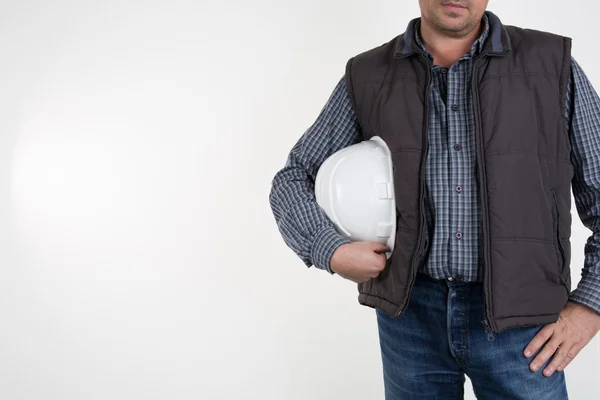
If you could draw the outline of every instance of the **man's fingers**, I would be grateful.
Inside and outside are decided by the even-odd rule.
[[[564,343],[564,339],[557,337],[555,334],[545,346],[542,349],[531,363],[530,368],[533,372],[537,371],[543,364],[553,356],[558,349],[558,346]]]
[[[573,350],[575,343],[571,341],[567,341],[560,344],[560,346],[554,354],[550,363],[546,367],[543,371],[544,376],[549,376],[557,370],[563,363],[568,364],[573,357],[574,357]]]
[[[562,371],[574,359],[585,346],[579,343],[575,343],[567,353],[567,355],[556,370],[558,371]]]
[[[539,348],[551,337],[554,331],[554,324],[549,324],[544,326],[538,331],[534,337],[529,343],[524,350],[524,356],[528,358],[533,354],[536,353]]]

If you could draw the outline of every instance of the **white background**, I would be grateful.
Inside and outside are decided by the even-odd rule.
[[[95,1],[3,1],[0,16],[0,342],[0,399],[145,399],[383,399],[383,383],[375,311],[358,304],[356,284],[315,268],[307,269],[282,240],[267,202],[272,178],[301,134],[312,124],[344,70],[347,58],[383,43],[404,31],[409,20],[420,15],[417,1],[304,0],[206,1],[101,0]],[[573,37],[573,53],[595,86],[600,86],[599,59],[596,49],[597,1],[566,2],[501,0],[489,5],[504,23],[554,32]],[[600,356],[596,337],[565,371],[572,399],[594,399]],[[584,243],[591,232],[582,226],[573,207],[573,287],[579,282]],[[468,384],[467,399],[475,398]]]

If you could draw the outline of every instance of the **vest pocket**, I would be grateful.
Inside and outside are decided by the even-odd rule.
[[[559,278],[563,284],[565,283],[563,277],[563,271],[565,263],[565,255],[560,240],[560,221],[558,207],[557,203],[556,194],[553,189],[552,191],[551,189],[553,206],[552,208],[553,226],[553,239],[555,250],[558,249],[557,258],[558,274]]]

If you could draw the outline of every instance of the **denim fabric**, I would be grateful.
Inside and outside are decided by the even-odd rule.
[[[401,317],[394,319],[377,307],[376,311],[383,367],[385,400],[446,400],[463,399],[465,375],[469,376],[477,399],[501,400],[506,399],[564,400],[568,398],[564,371],[555,372],[548,378],[541,373],[551,361],[552,357],[535,372],[530,371],[529,366],[541,349],[529,358],[523,356],[524,349],[543,325],[515,328],[496,333],[486,331],[482,321],[484,317],[482,283],[443,279],[435,279],[418,272],[406,312]]]

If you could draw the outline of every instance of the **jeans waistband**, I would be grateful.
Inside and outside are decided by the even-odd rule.
[[[479,285],[482,283],[477,281],[473,282],[468,282],[455,277],[450,280],[447,278],[442,278],[440,279],[434,278],[425,273],[418,271],[417,274],[417,279],[425,280],[439,284],[447,287],[451,286],[470,285]]]

